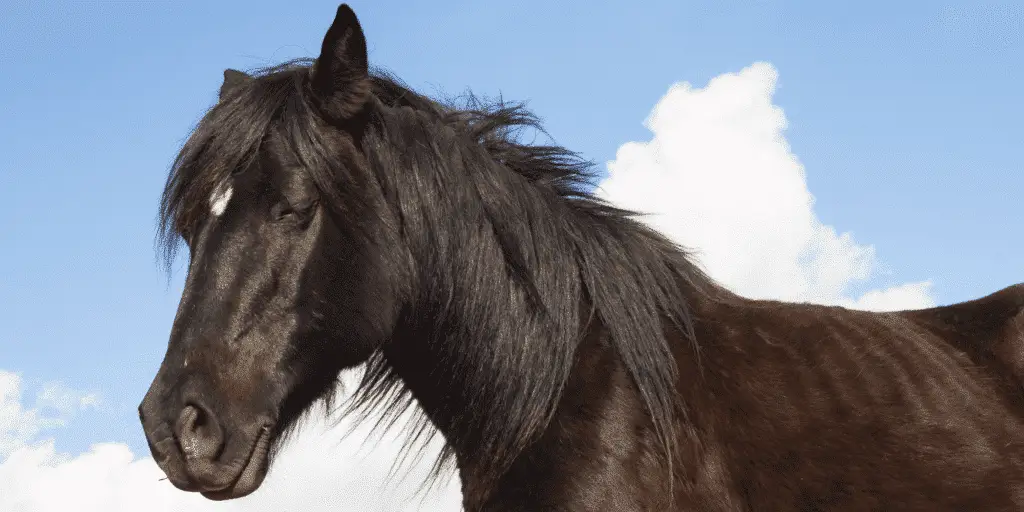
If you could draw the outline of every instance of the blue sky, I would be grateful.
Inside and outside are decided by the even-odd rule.
[[[876,248],[883,272],[855,286],[864,290],[897,281],[932,280],[937,303],[967,300],[1024,280],[1024,176],[1018,151],[1023,148],[1024,12],[1010,2],[811,2],[753,1],[527,2],[351,2],[368,36],[371,64],[385,67],[422,92],[474,92],[530,102],[556,140],[604,166],[623,143],[651,139],[643,121],[672,84],[685,81],[702,88],[711,78],[767,60],[779,73],[774,100],[789,120],[785,138],[804,166],[819,220]],[[187,133],[214,99],[224,67],[253,68],[300,56],[314,57],[338,4],[333,2],[29,2],[17,0],[0,5],[0,266],[0,368],[22,374],[28,395],[46,381],[58,380],[75,389],[98,392],[104,405],[83,412],[56,438],[61,450],[77,454],[96,441],[124,441],[138,454],[148,454],[134,411],[161,359],[180,290],[181,271],[168,280],[156,263],[153,242],[157,201],[169,164]]]

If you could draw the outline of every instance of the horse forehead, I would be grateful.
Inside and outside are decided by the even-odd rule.
[[[209,197],[209,202],[211,214],[215,216],[219,216],[223,214],[227,207],[233,193],[233,188],[230,183],[225,182],[217,187]]]

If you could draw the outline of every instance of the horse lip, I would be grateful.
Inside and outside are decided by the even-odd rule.
[[[246,462],[230,482],[222,488],[201,490],[200,494],[206,498],[215,501],[219,501],[240,498],[253,492],[260,487],[265,476],[267,456],[269,451],[269,439],[272,427],[268,424],[262,427],[250,450]],[[239,488],[240,483],[244,486]]]

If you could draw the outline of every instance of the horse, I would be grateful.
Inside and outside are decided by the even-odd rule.
[[[316,56],[249,72],[227,69],[215,104],[202,117],[172,164],[161,199],[158,240],[169,262],[183,245],[188,248],[188,271],[164,358],[138,410],[152,455],[174,487],[220,501],[256,492],[299,417],[332,398],[343,369],[366,368],[344,412],[390,418],[417,409],[415,437],[441,434],[445,444],[433,468],[457,468],[466,511],[1020,511],[1024,502],[1024,283],[973,301],[921,310],[869,312],[823,305],[747,299],[729,291],[702,272],[687,250],[593,193],[593,164],[561,146],[522,142],[522,132],[543,126],[523,104],[473,97],[461,103],[422,96],[385,71],[369,67],[364,33],[351,7],[341,4]]]

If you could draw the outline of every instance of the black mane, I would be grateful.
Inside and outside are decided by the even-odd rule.
[[[687,295],[721,290],[687,258],[687,252],[634,219],[635,213],[610,206],[588,191],[594,186],[593,165],[560,146],[526,144],[519,139],[524,129],[541,129],[539,121],[523,105],[465,97],[461,102],[435,100],[419,94],[378,70],[372,74],[372,97],[360,149],[375,177],[380,196],[397,211],[402,235],[421,234],[409,249],[430,285],[419,299],[429,310],[410,312],[410,318],[429,318],[437,324],[423,327],[437,334],[429,342],[449,352],[455,386],[469,394],[459,398],[477,407],[451,419],[449,445],[435,469],[451,458],[454,448],[476,432],[473,442],[493,456],[493,464],[482,471],[495,475],[548,425],[570,372],[583,332],[599,324],[634,382],[651,417],[670,469],[676,451],[678,420],[685,413],[676,392],[678,374],[665,326],[676,326],[697,349]],[[182,237],[188,237],[204,219],[207,198],[222,181],[252,160],[271,129],[285,130],[306,167],[334,208],[346,207],[339,198],[350,172],[321,133],[320,122],[306,94],[311,61],[301,59],[253,73],[259,77],[210,109],[176,157],[161,198],[159,244],[169,266]],[[392,420],[413,402],[383,351],[373,355],[351,405],[366,414],[379,405]],[[490,334],[487,338],[469,337],[466,326]],[[415,426],[419,435],[430,424],[422,417]],[[397,172],[414,173],[418,179],[392,177]]]

